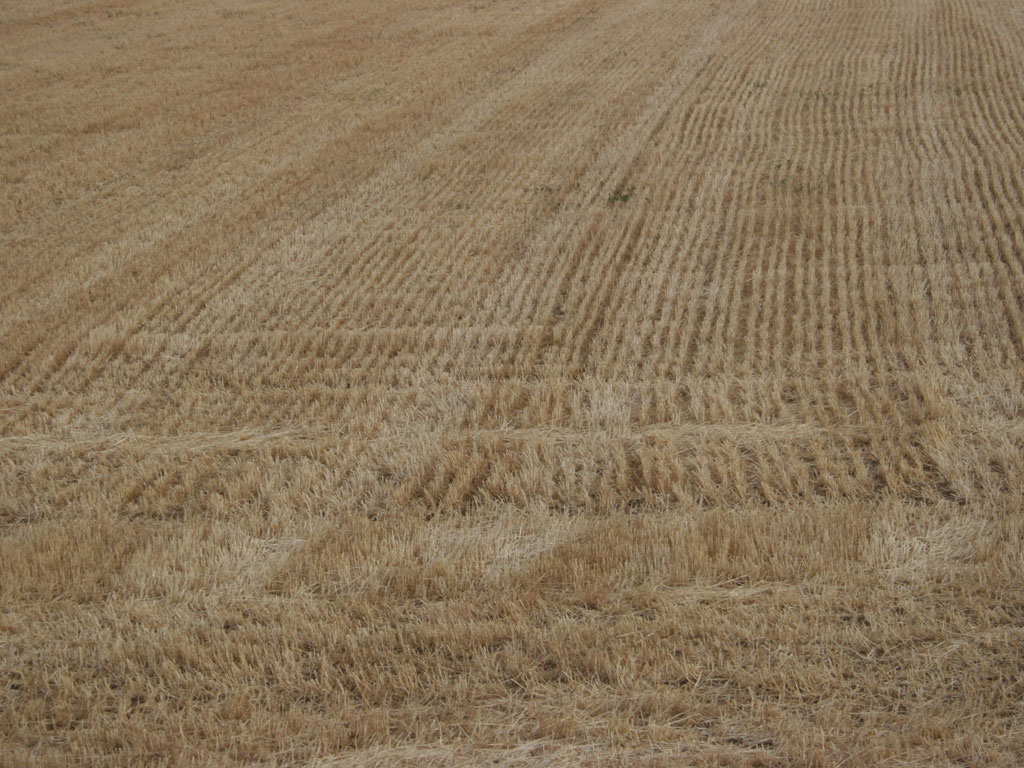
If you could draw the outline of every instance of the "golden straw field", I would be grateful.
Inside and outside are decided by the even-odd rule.
[[[1010,0],[4,0],[0,19],[0,766],[516,767],[627,766],[1018,766],[1024,763],[1024,3]]]

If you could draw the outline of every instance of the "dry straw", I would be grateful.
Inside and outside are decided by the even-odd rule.
[[[0,16],[0,765],[519,766],[1019,766],[1024,760],[1024,19],[1011,0],[521,0],[69,2],[11,1]]]

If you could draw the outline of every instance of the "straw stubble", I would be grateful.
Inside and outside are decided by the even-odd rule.
[[[1024,16],[1010,0],[805,0],[381,1],[16,2],[0,11],[0,266],[0,763],[12,765],[801,765],[1019,765],[1024,758],[1024,422]]]

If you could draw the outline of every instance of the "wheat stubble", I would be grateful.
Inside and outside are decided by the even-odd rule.
[[[0,696],[0,765],[665,765],[1017,765],[1024,761],[1024,75],[1024,13],[1010,0],[865,0],[401,2],[16,2],[0,11]]]

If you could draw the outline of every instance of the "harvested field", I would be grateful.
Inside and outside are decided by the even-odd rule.
[[[1024,756],[1024,7],[1015,0],[262,0],[7,0],[0,11],[0,766],[308,766],[1020,766]]]

